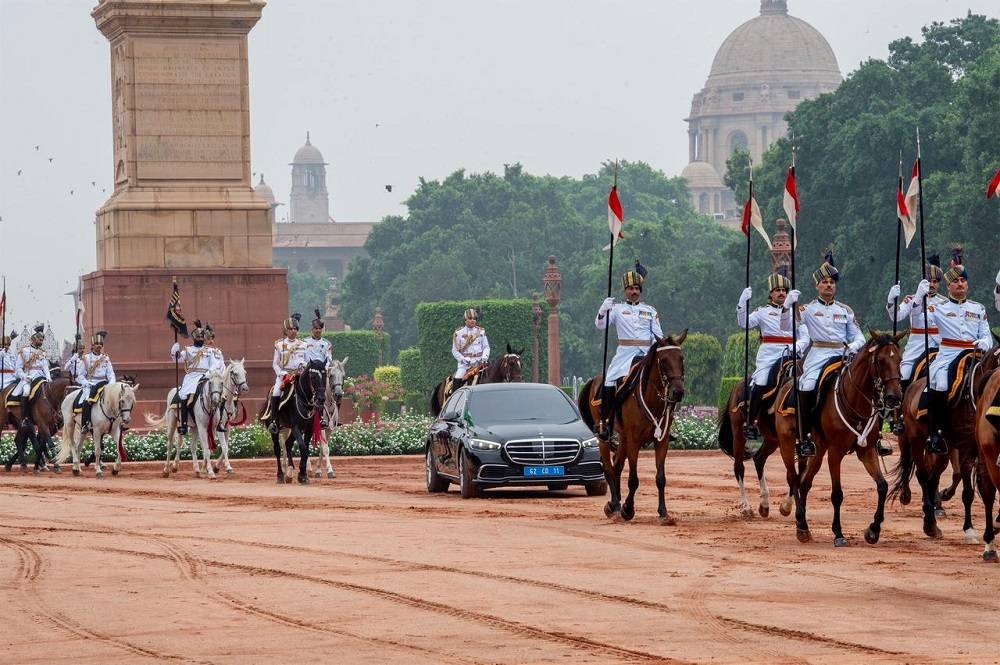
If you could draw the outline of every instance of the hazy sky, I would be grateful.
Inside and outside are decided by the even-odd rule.
[[[717,48],[735,27],[759,14],[759,0],[270,0],[249,39],[252,171],[264,173],[278,200],[287,202],[290,183],[289,163],[308,131],[327,162],[331,212],[338,221],[376,221],[386,214],[405,214],[402,203],[422,177],[437,180],[462,167],[474,172],[501,171],[505,163],[522,162],[529,173],[577,176],[597,170],[603,159],[643,160],[673,176],[687,163],[686,118],[692,95],[703,87]],[[73,306],[65,292],[75,288],[79,275],[95,270],[94,213],[112,192],[109,46],[89,15],[97,0],[0,0],[0,272],[7,277],[8,328],[48,320],[59,336],[72,337]],[[789,0],[789,13],[810,23],[829,40],[845,76],[867,58],[885,58],[890,40],[906,34],[918,39],[920,26],[974,12],[997,16],[996,0]]]

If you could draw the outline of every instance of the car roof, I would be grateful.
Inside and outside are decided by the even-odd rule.
[[[493,383],[470,386],[466,387],[468,391],[477,393],[490,392],[529,391],[544,390],[563,392],[560,388],[544,383],[536,383],[523,382],[519,383]]]

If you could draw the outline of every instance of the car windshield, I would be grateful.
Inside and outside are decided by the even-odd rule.
[[[472,394],[468,401],[468,414],[476,424],[485,425],[527,420],[542,420],[553,423],[569,423],[578,419],[577,412],[566,396],[557,390],[535,390],[485,391]]]

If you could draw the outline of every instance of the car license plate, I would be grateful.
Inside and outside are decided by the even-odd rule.
[[[565,471],[563,466],[529,466],[524,468],[524,477],[557,477],[565,475]]]

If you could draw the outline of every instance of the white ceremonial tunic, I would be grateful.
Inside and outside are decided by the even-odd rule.
[[[276,380],[271,395],[279,397],[283,379],[287,374],[296,372],[307,365],[306,354],[306,347],[303,340],[297,339],[290,341],[286,338],[282,338],[274,342],[274,353],[272,366],[276,374]]]
[[[206,354],[210,356],[210,365],[209,372],[214,371],[223,372],[225,369],[225,365],[224,356],[222,350],[216,347],[206,347]]]
[[[756,367],[752,377],[753,386],[768,386],[768,377],[775,363],[784,355],[791,355],[792,335],[792,310],[769,302],[767,305],[759,307],[749,314],[749,326],[747,320],[746,307],[737,306],[737,322],[741,329],[760,329],[761,341],[756,357]]]
[[[15,382],[17,378],[15,374],[16,354],[7,349],[0,349],[0,390],[4,389],[11,384]]]
[[[77,382],[81,387],[82,399],[90,398],[93,386],[102,381],[110,383],[116,380],[112,364],[108,355],[104,354],[96,355],[89,351],[80,360],[78,367]]]
[[[72,354],[63,367],[63,373],[75,383],[77,383],[77,379],[84,373],[81,356],[78,354]]]
[[[490,348],[485,330],[478,326],[471,327],[463,326],[453,332],[452,356],[457,360],[457,368],[453,378],[463,379],[468,371],[474,366],[489,361]]]
[[[828,304],[818,299],[799,307],[800,317],[809,337],[809,349],[803,363],[803,373],[799,380],[799,390],[810,391],[815,389],[820,371],[829,359],[843,356],[846,351],[856,352],[865,345],[865,340],[852,309],[846,305],[835,300]]]
[[[609,321],[616,329],[618,344],[615,354],[607,370],[604,385],[613,387],[617,379],[627,375],[633,358],[644,356],[655,339],[664,337],[658,312],[650,305],[641,302],[634,305],[626,303],[616,303],[606,316],[599,314],[595,320],[595,326],[601,330],[606,328]]]
[[[37,349],[31,346],[25,346],[16,354],[15,363],[15,375],[19,382],[16,388],[12,391],[11,396],[22,396],[27,395],[32,381],[39,377],[43,377],[47,380],[51,380],[48,360],[43,349]]]
[[[181,399],[187,399],[195,390],[200,379],[212,369],[214,362],[210,347],[193,345],[181,347],[179,343],[175,342],[171,350],[171,357],[176,358],[184,364],[185,372],[178,394]]]
[[[930,321],[925,321],[923,306],[923,299],[917,299],[911,295],[907,295],[899,304],[896,316],[896,322],[909,318],[910,331],[903,353],[900,367],[902,380],[907,381],[912,379],[912,374],[916,364],[925,351],[925,340],[924,335],[925,327],[927,332],[927,347],[928,351],[936,350],[939,345],[939,335],[937,327],[929,325]],[[947,298],[938,293],[932,296],[927,296],[928,307],[947,301]],[[887,304],[887,313],[891,321],[893,308],[892,304]]]
[[[992,348],[993,342],[985,307],[976,301],[966,300],[959,302],[949,298],[938,304],[928,307],[931,323],[939,329],[940,345],[937,355],[929,368],[931,390],[948,391],[948,369],[955,358],[965,350],[977,347],[977,342],[985,341],[987,348]]]
[[[332,360],[332,346],[330,342],[324,338],[316,339],[310,337],[302,340],[305,347],[306,364],[314,360],[317,360],[323,363],[327,368]]]

